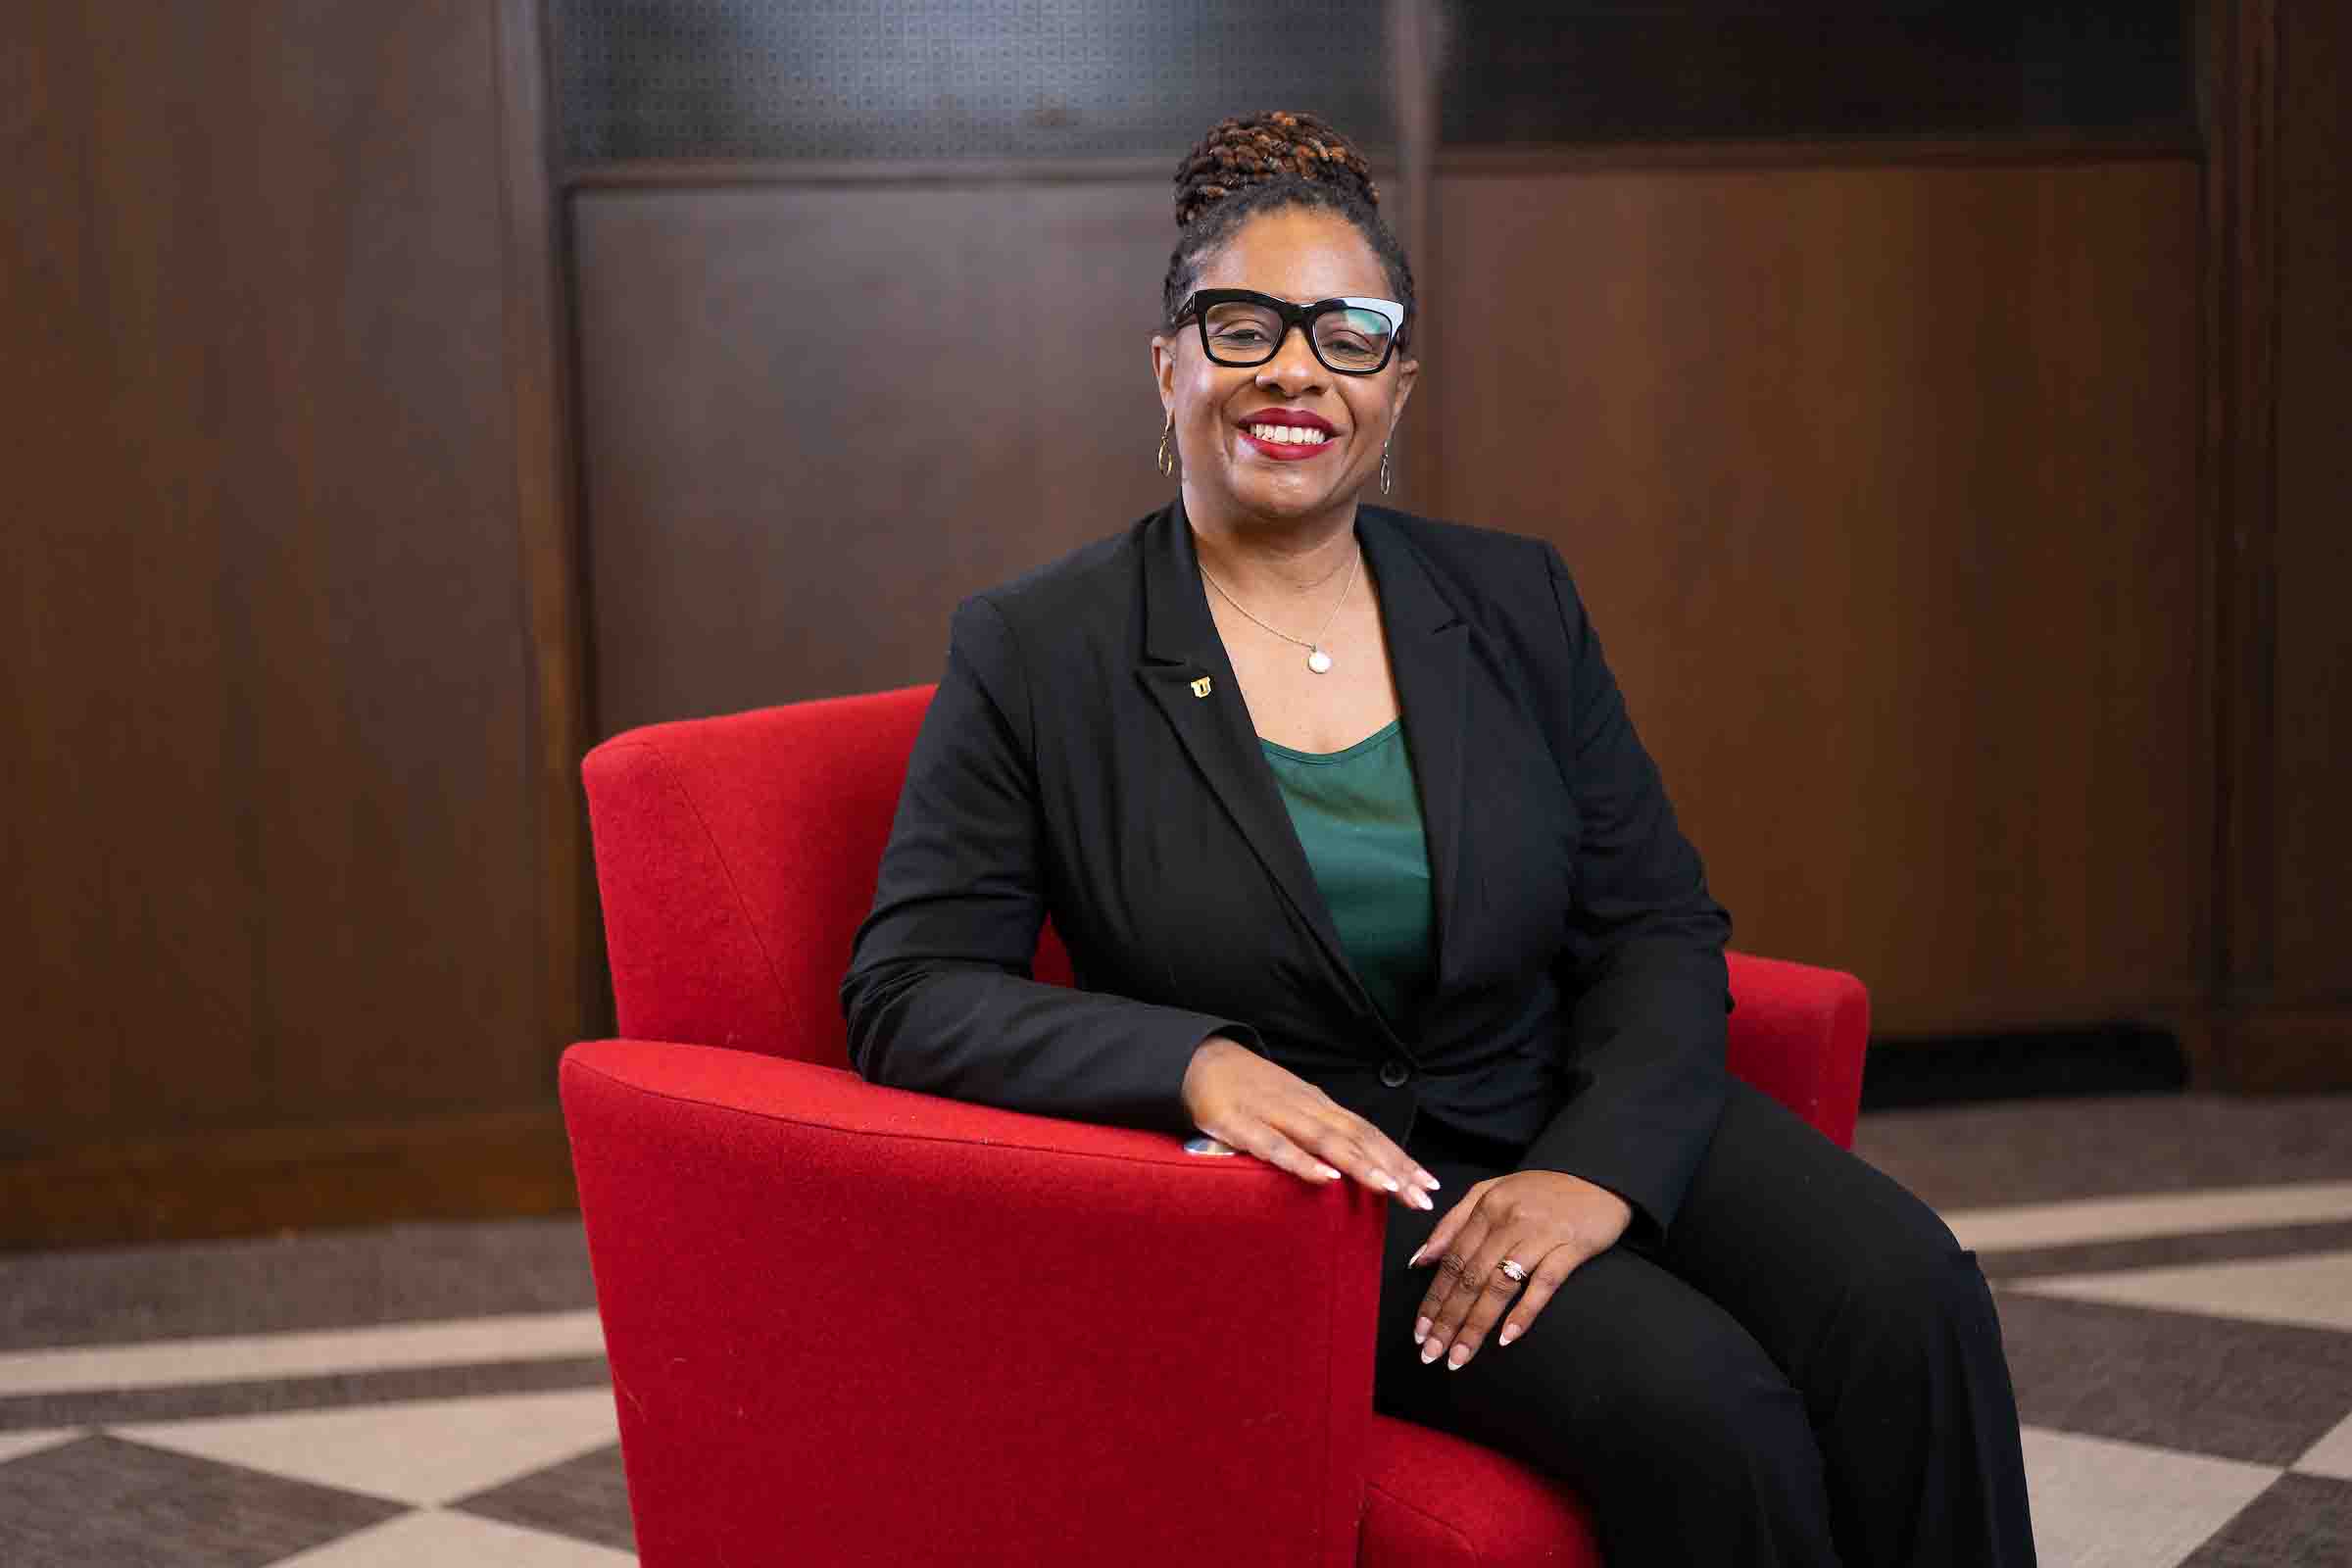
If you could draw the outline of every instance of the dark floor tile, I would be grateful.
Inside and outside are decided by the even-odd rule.
[[[455,1509],[625,1550],[636,1549],[620,1450],[616,1444],[453,1503]]]
[[[2296,1474],[2284,1475],[2183,1561],[2180,1568],[2352,1568],[2352,1482]]]
[[[2207,1317],[2033,1296],[2002,1289],[1996,1301],[2022,1420],[2031,1425],[2271,1465],[2289,1465],[2352,1411],[2352,1336],[2317,1329]]]
[[[342,1327],[591,1307],[595,1304],[581,1223],[574,1217],[472,1224],[416,1224],[266,1239],[0,1255],[0,1350]]]
[[[2191,1094],[2017,1102],[1868,1113],[1859,1122],[1855,1151],[1938,1208],[1951,1209],[2105,1196],[2296,1182],[2352,1180],[2352,1095],[2256,1098]]]
[[[2352,1248],[2352,1221],[2223,1231],[2180,1236],[2141,1238],[2022,1250],[1979,1251],[1979,1262],[1987,1278],[1997,1283],[2037,1277],[2153,1267],[2274,1258]]]
[[[0,1465],[0,1560],[13,1568],[256,1568],[410,1511],[403,1505],[95,1435]]]
[[[229,1416],[474,1395],[537,1392],[610,1386],[609,1367],[602,1355],[391,1369],[363,1373],[215,1384],[0,1396],[0,1431],[115,1425],[214,1416]]]

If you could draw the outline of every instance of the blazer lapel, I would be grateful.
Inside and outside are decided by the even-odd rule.
[[[1455,942],[1462,856],[1463,777],[1468,722],[1465,685],[1469,643],[1468,625],[1441,594],[1416,551],[1379,509],[1361,507],[1357,518],[1357,535],[1381,596],[1384,627],[1422,807],[1432,873],[1437,949],[1437,993],[1450,984],[1446,960]]]
[[[1252,728],[1201,588],[1191,530],[1180,502],[1173,502],[1147,525],[1143,551],[1146,626],[1139,677],[1162,710],[1185,749],[1265,868],[1312,933],[1339,983],[1369,1014],[1378,1015],[1349,964]],[[1439,993],[1449,983],[1447,958],[1456,937],[1468,717],[1465,687],[1469,640],[1467,624],[1440,592],[1418,555],[1378,508],[1358,508],[1357,534],[1381,597],[1383,622],[1422,806],[1432,873]],[[1194,682],[1207,680],[1208,696],[1196,696]]]
[[[1314,936],[1339,984],[1368,1011],[1375,1011],[1348,962],[1254,731],[1204,597],[1189,522],[1175,501],[1146,526],[1143,553],[1146,626],[1138,677],[1161,709],[1189,756],[1266,870]],[[1206,695],[1196,695],[1195,682],[1207,681]]]

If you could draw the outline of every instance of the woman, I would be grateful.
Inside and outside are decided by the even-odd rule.
[[[1976,1261],[1913,1197],[1724,1071],[1727,919],[1632,727],[1565,565],[1546,544],[1363,506],[1414,386],[1412,278],[1357,151],[1310,116],[1279,114],[1221,123],[1182,166],[1162,328],[1152,338],[1164,471],[1181,465],[1180,499],[1123,533],[961,605],[844,992],[855,1063],[872,1081],[1066,1117],[1210,1134],[1311,1182],[1359,1181],[1392,1196],[1376,1374],[1377,1407],[1514,1453],[1581,1487],[1617,1563],[1999,1564],[2033,1561],[2017,1420],[1993,1309]],[[1080,990],[1027,978],[1040,919],[1050,913],[1072,955]]]

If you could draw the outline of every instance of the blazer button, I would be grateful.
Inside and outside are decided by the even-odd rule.
[[[1403,1060],[1392,1058],[1383,1063],[1379,1073],[1380,1081],[1386,1086],[1393,1089],[1403,1086],[1410,1076],[1410,1069]]]

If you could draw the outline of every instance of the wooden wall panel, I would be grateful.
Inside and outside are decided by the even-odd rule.
[[[2347,634],[2347,601],[2352,599],[2352,442],[2346,441],[2346,389],[2352,382],[2352,12],[2341,6],[2281,7],[2278,133],[2278,310],[2273,699],[2276,748],[2275,929],[2271,994],[2281,1003],[2331,1009],[2337,1080],[2352,1085],[2352,634]]]
[[[958,599],[1120,528],[1164,502],[1174,486],[1152,467],[1161,419],[1148,351],[1171,237],[1163,182],[892,185],[781,184],[734,189],[589,189],[574,196],[583,441],[598,729],[606,734],[650,721],[938,678],[949,615]]]
[[[2352,48],[2352,21],[2342,9],[2237,0],[2203,17],[2213,83],[2205,209],[2209,336],[2205,431],[2217,668],[2214,701],[2221,818],[2214,872],[2224,917],[2213,959],[2213,1051],[2220,1080],[2242,1089],[2352,1088],[2352,967],[2340,940],[2352,903],[2342,877],[2352,850],[2342,803],[2352,796],[2352,653],[2341,607],[2352,590],[2352,555],[2343,544],[2352,475],[2343,447],[2342,386],[2352,368],[2352,315],[2342,287],[2352,233],[2342,201],[2349,124],[2341,78]]]
[[[1443,426],[1442,508],[1455,516],[1553,537],[1577,571],[1626,689],[1746,947],[1852,967],[1872,983],[1878,1026],[1891,1034],[2048,1023],[2174,1006],[2200,997],[2209,922],[2210,774],[2202,752],[2195,449],[2198,171],[2190,160],[2052,166],[1616,170],[1455,177],[1441,181],[1442,278],[1423,400]]]
[[[287,4],[128,15],[38,0],[0,8],[0,450],[11,479],[0,520],[0,1213],[74,1184],[90,1197],[0,1241],[270,1224],[273,1195],[344,1148],[377,1196],[299,1211],[307,1221],[390,1210],[423,1168],[468,1170],[431,1202],[545,1205],[564,1188],[549,1094],[554,1054],[597,1009],[573,762],[583,741],[641,721],[935,677],[956,599],[1122,525],[1164,499],[1146,346],[1169,241],[1164,170],[657,169],[549,204],[537,1]],[[2193,150],[1698,148],[1440,158],[1422,260],[1430,335],[1400,503],[1556,538],[1578,568],[1642,722],[1748,945],[1858,968],[1894,1033],[2225,1006],[2285,1042],[2241,1082],[2343,1079],[2352,655],[2337,607],[2346,591],[2345,12],[2246,0],[2206,14],[2261,48],[2214,51],[2216,102],[2240,105],[2202,238],[2214,318],[2198,364],[2199,173]],[[592,523],[587,609],[571,533],[574,439]],[[2199,382],[2241,414],[2198,464]],[[565,220],[579,247],[565,303],[554,263]],[[2258,522],[2259,571],[2222,546]],[[222,1182],[173,1210],[208,1158]]]
[[[1751,947],[1851,965],[1872,979],[1890,1031],[1958,1030],[2174,1010],[2200,1000],[2211,928],[2196,491],[2198,168],[2179,153],[2137,158],[1610,167],[1485,172],[1440,164],[1421,419],[1436,470],[1408,473],[1409,506],[1555,538],[1579,568],[1643,722]],[[1144,352],[1167,238],[1157,180],[959,183],[926,181],[581,188],[574,201],[599,729],[935,677],[955,599],[1120,526],[1167,493],[1148,463],[1156,416]]]
[[[8,7],[10,91],[0,117],[12,173],[0,243],[0,423],[11,453],[0,559],[0,746],[8,810],[0,815],[0,940],[11,1038],[0,1059],[0,1152],[210,1129],[309,1126],[547,1102],[556,1046],[536,983],[542,912],[515,511],[494,11],[443,0],[394,10],[359,3],[140,10],[45,4]]]

